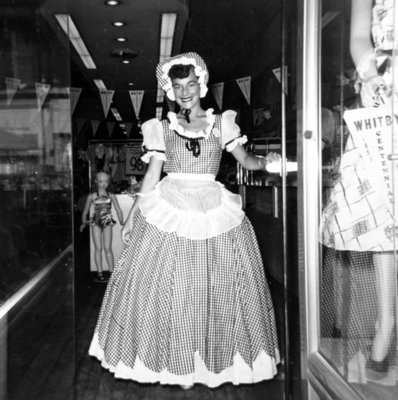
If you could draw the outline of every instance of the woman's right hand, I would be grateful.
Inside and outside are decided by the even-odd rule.
[[[127,244],[130,239],[130,234],[132,230],[132,226],[131,222],[127,221],[123,227],[121,232],[122,240],[124,244]]]

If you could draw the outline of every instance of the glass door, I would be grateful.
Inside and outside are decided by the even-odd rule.
[[[302,304],[301,315],[303,338],[303,365],[307,366],[309,385],[306,390],[310,398],[323,397],[345,399],[392,399],[397,397],[397,291],[396,214],[396,132],[395,39],[396,16],[395,3],[390,1],[325,1],[307,1],[303,6],[303,49],[301,62],[303,80],[299,95],[302,119],[299,131],[302,198],[299,205],[300,231],[300,275]]]

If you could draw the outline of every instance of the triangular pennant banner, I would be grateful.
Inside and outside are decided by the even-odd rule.
[[[36,82],[35,84],[36,88],[37,102],[39,112],[40,111],[45,100],[50,90],[51,86],[52,85],[48,84]]]
[[[134,111],[135,109],[136,118],[139,118],[139,114],[141,106],[144,93],[144,90],[137,90],[135,91],[131,90],[129,91],[130,97],[133,105]]]
[[[280,66],[279,68],[272,69],[275,76],[279,83],[282,83],[282,70]],[[286,66],[284,66],[284,88],[286,95],[287,93],[287,85],[288,67]]]
[[[109,137],[111,138],[114,127],[115,126],[115,122],[113,121],[107,121],[107,128]]]
[[[216,83],[211,85],[210,88],[214,98],[215,99],[220,110],[221,112],[222,108],[223,94],[224,87],[224,83],[222,82],[220,83]]]
[[[127,122],[125,123],[126,133],[127,137],[130,138],[131,133],[133,124],[131,122]]]
[[[273,68],[273,72],[275,76],[279,83],[281,83],[281,68],[279,67],[274,69]]]
[[[15,94],[20,85],[21,81],[22,80],[14,78],[8,77],[5,78],[6,83],[7,103],[8,107],[10,105]]]
[[[81,88],[71,87],[69,89],[70,99],[71,115],[72,115],[74,111],[80,96],[82,90]]]
[[[236,80],[245,98],[249,105],[250,105],[251,95],[251,78],[250,76],[248,77],[241,78]]]
[[[83,127],[85,123],[85,119],[78,118],[77,120],[76,118],[77,128],[77,136],[79,136]]]
[[[99,89],[104,112],[105,116],[106,117],[109,111],[109,110],[112,100],[114,94],[114,90],[103,89]]]
[[[93,133],[94,138],[95,137],[99,126],[100,125],[100,121],[96,120],[91,120],[91,125]]]

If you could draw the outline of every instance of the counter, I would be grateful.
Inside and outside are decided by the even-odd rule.
[[[121,238],[121,233],[122,227],[119,222],[117,216],[116,211],[112,204],[112,214],[114,219],[117,223],[113,226],[113,230],[112,249],[114,257],[115,262],[119,257],[123,249],[124,245]],[[123,214],[123,219],[125,220],[134,202],[134,198],[127,194],[117,194],[116,197],[117,199]],[[95,263],[94,258],[94,245],[91,232],[91,226],[90,229],[90,271],[96,271]],[[102,258],[102,265],[104,272],[109,270],[106,260],[104,252],[103,251]],[[93,211],[93,206],[91,206],[90,215],[92,215]]]

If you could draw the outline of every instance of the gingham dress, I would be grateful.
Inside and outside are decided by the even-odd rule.
[[[208,129],[200,133],[187,132],[179,125],[175,114],[169,112],[168,121],[151,120],[143,124],[144,146],[148,151],[142,158],[147,161],[153,156],[164,160],[164,170],[168,175],[150,192],[140,199],[140,206],[134,217],[132,235],[117,263],[108,285],[89,352],[118,378],[131,379],[139,382],[184,385],[198,382],[213,388],[229,381],[235,384],[252,383],[271,378],[276,374],[279,358],[273,306],[253,228],[241,209],[240,197],[230,192],[214,179],[217,173],[223,148],[230,150],[245,140],[234,121],[236,113],[227,110],[222,116],[215,116],[210,108],[207,112]],[[196,158],[186,145],[194,136],[200,141],[200,153]]]

